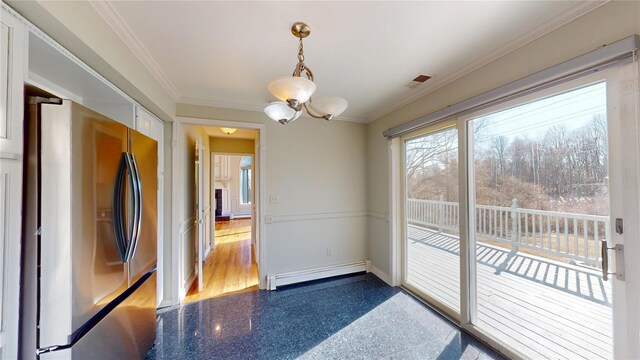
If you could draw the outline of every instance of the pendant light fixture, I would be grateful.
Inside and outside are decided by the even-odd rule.
[[[223,132],[228,135],[230,135],[236,132],[238,130],[235,128],[220,128],[222,132]]]
[[[337,97],[327,97],[314,99],[310,99],[317,87],[313,81],[313,72],[304,64],[303,41],[310,33],[310,29],[307,24],[300,22],[296,22],[291,29],[292,34],[299,38],[298,61],[292,76],[287,76],[279,77],[271,81],[268,85],[268,89],[274,96],[280,100],[269,104],[264,111],[270,118],[284,125],[296,119],[301,115],[303,106],[308,115],[315,118],[322,118],[326,120],[330,120],[338,116],[346,110],[348,103],[345,99]],[[306,78],[302,77],[303,73]]]

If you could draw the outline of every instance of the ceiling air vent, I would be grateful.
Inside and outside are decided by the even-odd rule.
[[[424,75],[419,75],[410,82],[408,84],[404,85],[409,88],[414,88],[425,82],[431,78],[430,76]]]

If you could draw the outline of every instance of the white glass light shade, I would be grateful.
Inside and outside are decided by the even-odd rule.
[[[332,115],[336,117],[343,113],[348,107],[348,103],[345,99],[338,97],[323,97],[319,98],[314,98],[310,104],[313,110],[321,115]]]
[[[283,120],[292,121],[298,118],[302,112],[297,112],[293,109],[287,105],[287,103],[280,101],[270,103],[267,107],[265,107],[264,111],[272,120],[279,121]]]
[[[225,134],[229,135],[234,133],[238,130],[234,128],[220,128]]]
[[[271,81],[268,85],[269,91],[277,98],[285,102],[288,100],[293,99],[297,100],[301,103],[307,102],[316,89],[316,85],[311,81],[305,78],[290,76],[282,76],[284,77],[279,77]]]

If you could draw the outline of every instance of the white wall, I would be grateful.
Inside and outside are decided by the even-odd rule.
[[[267,225],[267,267],[270,274],[361,260],[366,258],[365,218],[361,215],[366,208],[365,189],[365,126],[361,124],[302,118],[286,126],[270,121],[267,131],[267,194],[279,196],[279,204],[268,203],[267,216],[282,217],[282,221]],[[334,219],[318,219],[319,214],[336,214]],[[331,250],[332,255],[327,257],[327,249]]]
[[[366,258],[365,142],[365,124],[301,118],[285,126],[268,119],[262,112],[241,111],[202,106],[177,104],[177,116],[234,121],[266,123],[266,192],[265,217],[274,219],[273,223],[265,225],[267,263],[260,266],[266,275],[358,261]],[[279,197],[279,204],[269,202],[271,194]],[[328,247],[332,255],[327,257]]]
[[[183,188],[181,192],[186,195],[180,199],[175,199],[173,206],[178,206],[180,223],[178,240],[181,254],[181,261],[179,285],[185,290],[195,274],[195,243],[196,237],[194,224],[195,216],[194,202],[195,192],[195,144],[198,137],[202,137],[203,147],[203,159],[199,162],[203,168],[203,207],[206,215],[210,210],[210,179],[208,175],[210,171],[210,157],[209,138],[203,128],[199,126],[182,126],[180,135],[179,161],[177,165],[180,173],[184,180],[181,184]],[[205,218],[204,239],[208,239],[211,229],[211,215]]]
[[[382,135],[383,131],[479,94],[593,50],[600,46],[623,38],[635,33],[640,34],[640,2],[625,2],[613,1],[557,29],[436,91],[429,94],[367,125],[367,207],[369,211],[384,216],[368,218],[367,232],[367,253],[374,266],[390,275],[390,254],[389,223],[382,218],[390,212],[389,191],[388,142]]]

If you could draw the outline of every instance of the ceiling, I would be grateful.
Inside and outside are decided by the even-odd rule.
[[[305,21],[311,28],[311,34],[305,41],[305,62],[313,71],[317,87],[316,96],[340,96],[348,100],[349,108],[339,119],[369,122],[436,89],[554,29],[600,6],[603,2],[581,1],[458,1],[402,2],[303,2],[271,1],[249,2],[111,1],[91,3],[176,102],[237,109],[261,111],[267,103],[275,100],[267,90],[267,83],[275,77],[291,74],[295,66],[298,41],[289,31],[295,21]],[[419,74],[430,75],[432,79],[412,89],[405,86]]]

